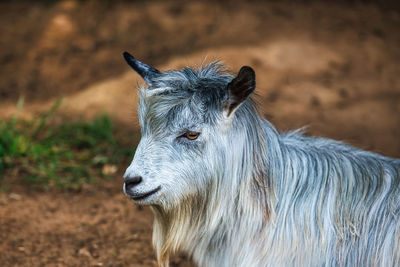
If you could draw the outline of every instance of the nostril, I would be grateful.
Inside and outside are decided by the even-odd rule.
[[[142,177],[140,176],[136,176],[128,178],[125,182],[127,189],[129,189],[140,183],[142,181]]]

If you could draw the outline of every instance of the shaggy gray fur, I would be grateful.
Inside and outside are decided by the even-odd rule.
[[[139,119],[142,131],[142,137],[133,160],[126,172],[125,179],[141,175],[143,181],[128,190],[124,187],[125,193],[133,198],[156,190],[152,195],[134,201],[139,204],[150,205],[155,215],[153,240],[160,266],[167,266],[170,253],[184,252],[199,266],[383,266],[400,266],[400,160],[386,157],[357,149],[339,142],[323,138],[307,137],[297,131],[281,134],[268,122],[259,116],[253,100],[248,98],[228,116],[226,103],[232,96],[226,87],[233,78],[219,63],[212,63],[204,68],[161,72],[150,77],[150,88],[140,88]],[[201,133],[196,140],[189,140],[183,136],[189,131]]]

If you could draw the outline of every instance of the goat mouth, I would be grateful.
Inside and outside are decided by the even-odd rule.
[[[131,199],[136,200],[134,201],[141,200],[142,200],[150,196],[151,195],[155,194],[157,192],[161,189],[161,186],[158,186],[158,187],[146,193],[142,194],[138,194],[134,196],[130,195]]]

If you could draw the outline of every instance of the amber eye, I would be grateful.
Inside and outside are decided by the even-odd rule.
[[[199,132],[194,132],[188,131],[190,132],[186,132],[183,136],[188,139],[190,140],[194,140],[197,139],[200,134]]]

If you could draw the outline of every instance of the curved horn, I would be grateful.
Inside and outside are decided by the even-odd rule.
[[[130,54],[128,52],[124,52],[123,55],[124,58],[130,67],[134,70],[150,85],[152,80],[154,76],[160,74],[160,71],[139,61]]]

